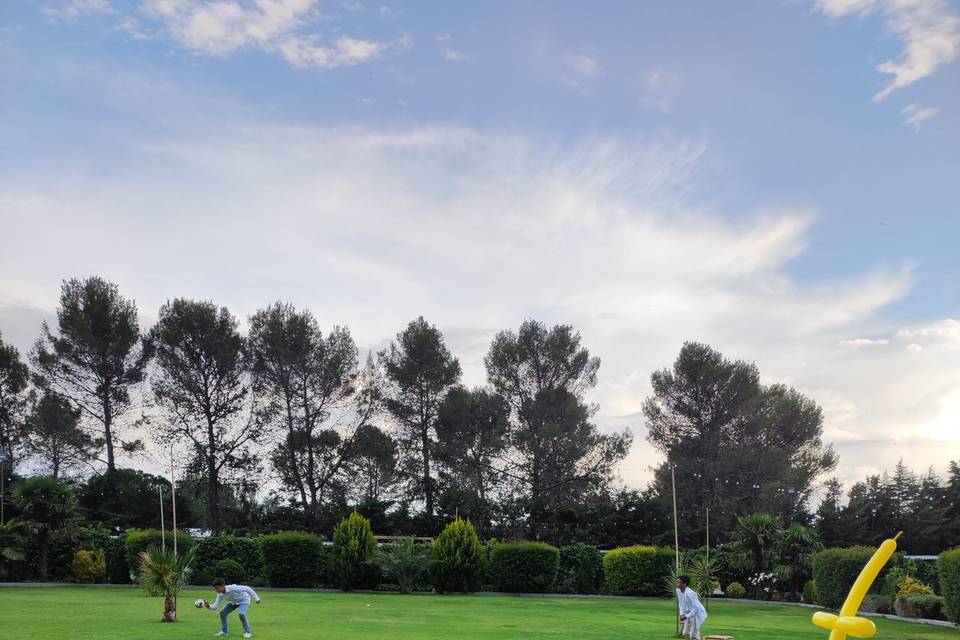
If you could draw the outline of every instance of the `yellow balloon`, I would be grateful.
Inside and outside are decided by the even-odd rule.
[[[879,573],[895,551],[901,532],[892,539],[885,540],[864,567],[852,587],[840,610],[839,615],[822,612],[814,613],[812,620],[815,625],[832,630],[828,640],[844,640],[848,636],[859,638],[869,638],[876,634],[876,625],[866,618],[857,617],[856,614],[867,592]]]

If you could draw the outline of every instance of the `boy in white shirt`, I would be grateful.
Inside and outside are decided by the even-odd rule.
[[[204,606],[211,610],[216,610],[222,600],[228,602],[220,612],[221,630],[213,636],[228,636],[227,616],[234,610],[239,610],[238,615],[244,629],[243,638],[251,638],[252,634],[247,618],[247,614],[252,598],[258,605],[261,601],[257,593],[250,587],[243,585],[227,585],[222,578],[216,578],[213,583],[213,588],[219,594],[212,605],[204,599]]]
[[[676,584],[677,588],[676,592],[678,600],[680,613],[680,619],[683,623],[682,632],[683,637],[689,640],[700,640],[700,628],[707,617],[706,610],[700,601],[697,593],[689,587],[690,577],[682,574],[677,580]]]

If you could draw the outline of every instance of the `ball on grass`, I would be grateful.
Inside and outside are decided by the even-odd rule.
[[[203,608],[205,603],[203,599],[197,599],[194,603],[195,607],[199,608]]]

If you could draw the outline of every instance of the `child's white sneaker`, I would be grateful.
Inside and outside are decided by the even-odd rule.
[[[224,637],[228,636],[228,633],[222,632],[224,631],[220,631],[212,635],[215,637]]]
[[[244,632],[243,635],[244,638],[252,638],[253,636],[251,632]]]

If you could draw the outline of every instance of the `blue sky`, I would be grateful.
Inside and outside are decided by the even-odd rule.
[[[960,457],[960,215],[960,5],[946,0],[839,0],[719,3],[437,3],[323,2],[316,0],[6,0],[0,7],[0,225],[6,249],[0,257],[0,332],[25,349],[54,307],[61,278],[94,272],[115,280],[140,304],[146,325],[166,298],[180,294],[215,299],[242,317],[279,297],[313,309],[324,324],[347,323],[363,346],[379,345],[420,312],[446,330],[472,384],[483,382],[480,361],[493,332],[531,317],[575,324],[604,363],[596,396],[603,428],[633,427],[638,442],[622,473],[627,483],[642,484],[656,458],[646,447],[638,411],[652,370],[669,364],[684,339],[706,340],[732,356],[756,361],[767,379],[792,383],[822,402],[845,480],[892,466],[901,454],[917,468]]]

